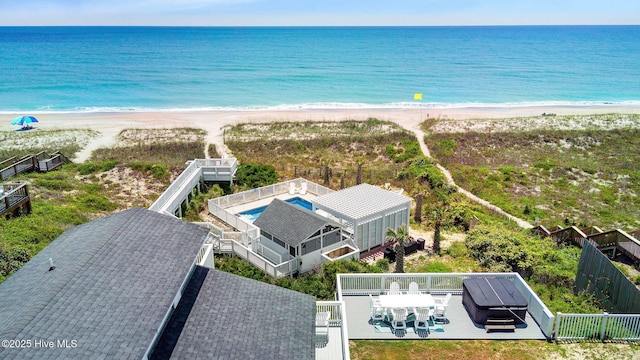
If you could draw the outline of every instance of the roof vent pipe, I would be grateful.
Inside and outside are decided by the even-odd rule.
[[[49,262],[50,266],[49,271],[51,271],[55,269],[56,267],[54,265],[53,259],[51,258],[49,258]]]

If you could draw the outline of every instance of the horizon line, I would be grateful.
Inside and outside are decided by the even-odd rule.
[[[248,28],[319,28],[323,27],[330,28],[380,28],[384,27],[393,28],[433,28],[456,27],[585,27],[589,26],[608,27],[627,27],[640,26],[640,23],[636,24],[562,24],[474,24],[420,25],[194,25],[186,24],[182,25],[170,24],[165,25],[123,24],[87,24],[27,25],[23,24],[19,25],[0,25],[0,28],[7,28],[12,27],[16,28],[37,27],[173,27],[196,28],[237,28],[241,27]]]

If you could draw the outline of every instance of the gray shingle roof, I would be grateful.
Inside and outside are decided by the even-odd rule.
[[[272,285],[215,270],[200,267],[196,267],[192,280],[157,346],[152,358],[193,359],[197,358],[218,359],[291,359],[302,360],[315,358],[315,319],[316,305],[314,297]]]
[[[103,358],[140,359],[146,352],[181,286],[192,268],[195,258],[209,230],[159,213],[139,208],[134,208],[67,230],[0,286],[0,339],[21,339],[33,341],[30,349],[0,349],[0,359],[99,359]],[[77,348],[66,349],[57,346],[47,349],[36,349],[33,342],[37,339],[50,341],[77,340]],[[55,270],[49,271],[49,258],[53,258]]]
[[[261,215],[255,220],[253,224],[276,237],[287,244],[292,246],[296,246],[311,236],[326,225],[330,224],[334,226],[340,226],[337,223],[327,218],[295,205],[286,202],[279,199],[274,199],[267,207]]]
[[[351,219],[361,219],[402,205],[406,205],[410,206],[412,199],[406,196],[368,184],[362,184],[320,196],[311,200],[311,202],[320,208],[330,209]]]

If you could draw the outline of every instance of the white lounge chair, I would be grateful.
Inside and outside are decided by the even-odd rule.
[[[405,330],[406,328],[406,321],[408,314],[408,312],[406,308],[393,308],[395,309],[391,309],[392,316],[391,325],[395,330]]]
[[[301,195],[305,195],[307,191],[307,184],[306,182],[302,182],[301,184],[300,193]]]
[[[322,312],[316,313],[315,328],[316,326],[316,334],[320,335],[324,335],[328,336],[329,330],[329,321],[331,314],[331,313],[327,311],[328,312]]]
[[[414,323],[414,328],[417,332],[417,330],[426,330],[428,333],[429,321],[433,313],[432,309],[427,308],[418,308],[414,310],[414,312],[416,317]]]
[[[392,282],[390,285],[389,295],[399,295],[401,294],[399,286],[400,285],[396,282]]]
[[[453,294],[449,293],[443,298],[438,298],[434,299],[435,304],[436,303],[434,311],[434,317],[438,320],[442,321],[446,319],[446,309],[450,300]]]
[[[294,182],[291,182],[289,186],[289,194],[291,195],[295,194],[296,190],[296,186]]]
[[[415,282],[411,282],[409,285],[409,289],[408,294],[412,294],[416,295],[420,294],[419,289],[419,285]]]
[[[369,293],[371,314],[370,316],[371,320],[376,321],[383,321],[386,314],[386,313],[385,309],[381,306],[378,299],[374,299],[372,295],[370,294]]]

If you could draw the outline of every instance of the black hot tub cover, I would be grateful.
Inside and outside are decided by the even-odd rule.
[[[484,308],[485,307],[527,307],[528,303],[524,297],[515,287],[512,281],[506,279],[484,278],[463,279],[463,285],[469,293],[476,306]]]

